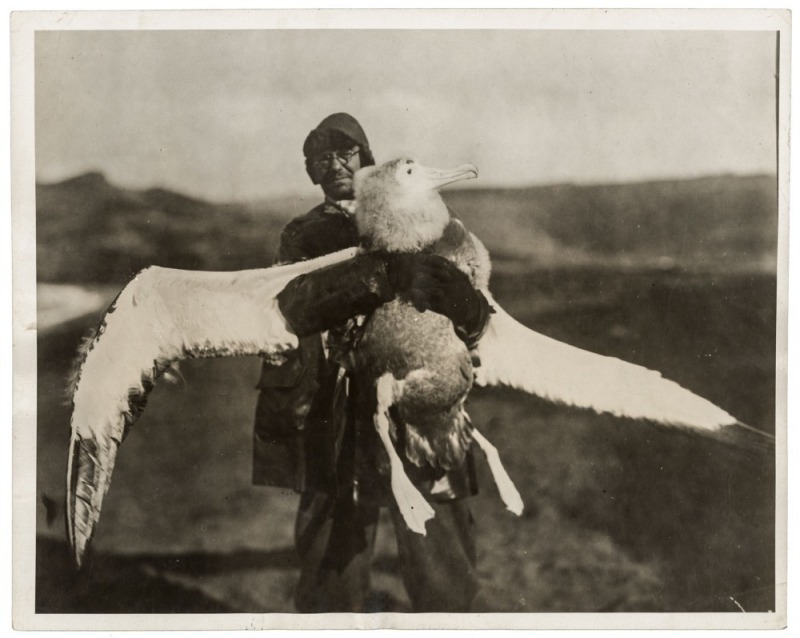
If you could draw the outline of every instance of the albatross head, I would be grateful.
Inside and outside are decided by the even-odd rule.
[[[469,163],[450,169],[437,169],[424,166],[412,159],[400,158],[381,165],[361,169],[355,175],[354,186],[356,201],[356,221],[360,235],[364,238],[369,248],[394,252],[409,252],[420,250],[440,237],[450,218],[449,211],[438,193],[438,189],[453,182],[477,177],[477,168]]]

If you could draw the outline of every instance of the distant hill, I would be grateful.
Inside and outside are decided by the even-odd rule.
[[[262,267],[272,262],[274,243],[288,215],[282,215],[263,206],[256,212],[244,204],[215,204],[163,189],[137,190],[123,189],[109,183],[101,173],[89,173],[57,184],[37,185],[37,267],[39,280],[53,282],[106,282],[123,283],[142,268],[152,264],[185,269],[222,270]]]
[[[446,191],[444,196],[453,209],[486,244],[498,265],[518,261],[522,267],[580,265],[706,268],[774,268],[777,236],[775,177],[767,176],[722,176],[697,179],[598,186],[559,185],[520,189],[477,189]],[[213,203],[163,189],[135,190],[113,186],[101,173],[89,173],[56,184],[37,184],[37,265],[39,281],[125,283],[137,270],[152,264],[187,269],[226,270],[260,267],[271,263],[280,228],[292,217],[311,207],[315,203],[284,199],[247,204]]]
[[[521,189],[447,191],[445,196],[454,210],[495,255],[521,258],[539,265],[597,264],[715,269],[723,267],[774,269],[777,249],[777,197],[775,177],[761,175],[740,177],[727,175],[685,180],[658,181],[623,184],[582,186],[567,184]]]

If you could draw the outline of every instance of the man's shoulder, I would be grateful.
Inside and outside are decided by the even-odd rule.
[[[305,222],[319,219],[325,216],[325,211],[329,204],[328,202],[322,202],[309,210],[305,213],[292,218],[289,224],[301,224]]]
[[[353,220],[330,203],[324,202],[304,214],[294,218],[285,226],[281,234],[281,244],[285,259],[292,260],[314,257],[358,244],[355,224]]]
[[[336,208],[331,204],[327,202],[323,202],[307,212],[292,219],[288,222],[284,228],[284,232],[297,233],[301,233],[311,228],[317,227],[321,225],[331,225],[352,224],[351,220],[344,217],[344,215],[338,214]]]

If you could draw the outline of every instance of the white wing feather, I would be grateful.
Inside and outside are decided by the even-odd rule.
[[[99,517],[103,499],[109,486],[118,447],[126,431],[141,413],[148,393],[161,372],[174,361],[192,357],[251,355],[277,355],[297,347],[297,338],[289,329],[278,308],[276,296],[293,277],[354,257],[360,249],[352,248],[308,261],[270,268],[235,272],[198,272],[152,267],[141,272],[123,289],[105,315],[78,371],[73,394],[72,431],[67,476],[67,527],[76,562],[80,564]]]
[[[658,372],[611,357],[599,355],[563,343],[530,330],[512,318],[484,291],[487,298],[496,311],[491,317],[488,328],[477,347],[481,364],[476,370],[476,384],[481,385],[507,385],[552,401],[636,419],[643,419],[714,432],[738,423],[734,417],[707,400],[662,377]]]

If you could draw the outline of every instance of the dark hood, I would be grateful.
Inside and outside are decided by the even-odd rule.
[[[360,157],[362,167],[375,164],[368,140],[363,129],[356,119],[347,113],[335,113],[322,120],[316,128],[309,133],[303,145],[303,152],[308,164],[308,158],[319,153],[340,148],[343,136],[361,148]]]

